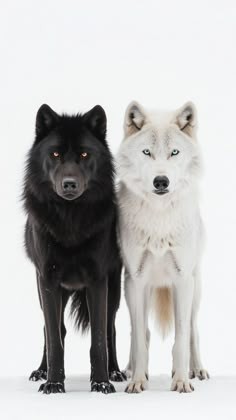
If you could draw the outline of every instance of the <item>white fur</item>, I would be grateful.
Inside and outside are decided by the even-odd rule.
[[[125,116],[124,129],[125,135],[118,154],[117,167],[119,182],[118,193],[119,215],[119,231],[121,250],[125,267],[125,294],[131,318],[131,342],[130,359],[127,369],[131,374],[131,381],[127,388],[127,392],[140,392],[147,387],[148,367],[148,351],[150,335],[148,328],[148,318],[152,295],[159,288],[167,287],[171,289],[173,298],[175,323],[175,343],[173,349],[173,380],[171,389],[180,391],[191,392],[193,388],[189,381],[189,367],[192,375],[203,377],[209,376],[202,366],[200,358],[196,320],[200,297],[199,269],[201,252],[203,245],[203,229],[198,204],[198,183],[201,166],[201,158],[196,136],[196,127],[197,123],[196,110],[192,103],[188,103],[176,111],[150,113],[135,101],[128,106]],[[170,181],[168,193],[160,196],[154,193],[154,177],[166,175]],[[172,149],[177,149],[181,152],[176,156],[171,156]],[[143,154],[143,149],[150,149],[151,157]]]

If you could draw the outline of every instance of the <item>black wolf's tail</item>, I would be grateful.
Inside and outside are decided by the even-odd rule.
[[[87,331],[89,327],[89,313],[87,303],[86,293],[86,289],[84,287],[84,289],[77,291],[72,294],[71,301],[71,316],[74,318],[76,326],[79,330],[81,327],[82,333],[83,333]]]

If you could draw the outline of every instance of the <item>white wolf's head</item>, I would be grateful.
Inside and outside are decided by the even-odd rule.
[[[200,175],[201,162],[199,149],[196,138],[197,119],[195,107],[190,101],[176,111],[170,112],[147,112],[141,105],[136,102],[132,102],[128,107],[125,114],[124,129],[124,139],[121,145],[118,155],[118,174],[120,181],[124,183],[139,195],[153,197],[164,204],[176,195],[181,196],[194,186]]]

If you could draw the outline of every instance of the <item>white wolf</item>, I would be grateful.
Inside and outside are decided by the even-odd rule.
[[[163,334],[168,333],[173,317],[175,321],[175,343],[173,348],[172,389],[181,392],[191,392],[194,388],[188,379],[197,376],[200,380],[209,378],[208,372],[204,369],[200,358],[198,333],[196,321],[200,298],[200,287],[199,268],[204,239],[203,228],[198,205],[198,182],[201,170],[201,160],[199,148],[196,138],[197,119],[195,106],[189,102],[176,111],[149,113],[138,102],[132,102],[126,110],[124,125],[124,138],[118,154],[117,165],[119,181],[118,195],[119,213],[119,229],[121,250],[125,268],[125,293],[131,319],[131,340],[130,359],[126,371],[131,374],[131,381],[125,390],[130,393],[139,393],[147,387],[148,375],[148,353],[150,334],[148,327],[148,316],[150,307],[154,304]]]

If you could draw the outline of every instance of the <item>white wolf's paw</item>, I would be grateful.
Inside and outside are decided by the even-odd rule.
[[[141,379],[143,380],[139,380],[131,381],[128,385],[125,390],[125,392],[130,393],[140,393],[148,388],[148,383],[146,379]]]
[[[195,390],[191,383],[187,380],[183,380],[174,378],[172,382],[171,389],[171,391],[176,391],[180,393],[190,393]]]
[[[130,379],[132,376],[132,372],[129,368],[125,368],[127,369],[122,370],[122,373],[127,377],[125,378]]]
[[[190,370],[189,374],[189,378],[192,379],[196,377],[200,380],[206,380],[210,379],[210,376],[207,370],[203,369],[193,368],[195,369]]]

